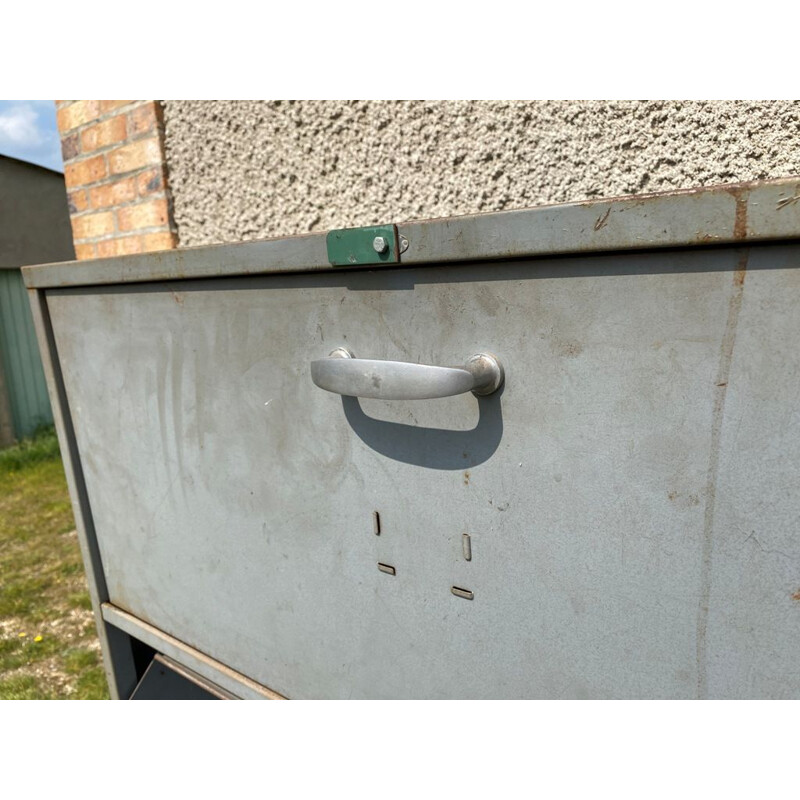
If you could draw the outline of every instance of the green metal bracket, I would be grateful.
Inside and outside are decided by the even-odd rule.
[[[396,226],[395,225],[368,227],[334,230],[329,232],[326,239],[328,260],[334,266],[371,265],[400,263],[400,251]]]

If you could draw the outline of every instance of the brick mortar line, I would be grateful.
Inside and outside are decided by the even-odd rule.
[[[108,180],[108,176],[103,178],[98,181],[88,183],[78,184],[74,186],[66,185],[67,191],[71,191],[77,189],[84,188],[97,185],[102,181]],[[103,156],[104,163],[107,171],[108,171],[108,161],[104,154],[98,154]],[[66,166],[69,165],[65,163],[65,184],[66,182]],[[81,159],[84,160],[89,160],[87,159]]]
[[[149,195],[145,198],[118,205],[108,206],[100,208],[92,209],[70,215],[70,219],[74,221],[78,221],[91,216],[95,216],[107,213],[111,213],[134,208],[145,205],[150,198],[154,200],[166,200],[169,204],[169,198],[165,193],[160,192],[153,195]]]
[[[105,185],[110,185],[116,183],[122,178],[127,179],[137,177],[151,170],[159,169],[159,164],[149,164],[128,172],[116,174],[113,176],[109,176],[94,182],[85,184],[80,184],[67,188],[67,192],[76,192],[84,190],[99,188]],[[166,173],[165,162],[161,161],[160,168]]]
[[[132,234],[139,230],[145,230],[141,229],[122,230],[119,226],[119,217],[118,213],[119,209],[114,208],[109,210],[113,215],[113,219],[116,237],[117,238],[121,238]],[[169,207],[167,202],[167,221],[164,225],[169,226],[171,223],[170,218]],[[148,226],[151,227],[163,228],[164,224],[159,226]],[[140,205],[142,204],[132,204],[132,206]]]
[[[118,107],[109,111],[105,112],[98,117],[94,117],[90,120],[75,127],[64,130],[58,129],[62,138],[72,135],[76,133],[81,133],[88,128],[92,126],[105,121],[121,114],[130,112],[148,103],[152,103],[158,105],[160,101],[152,100],[138,100],[127,105]]]
[[[174,212],[170,190],[166,187],[165,189],[142,196],[138,194],[135,200],[120,204],[98,208],[90,208],[83,211],[70,214],[70,220],[78,220],[92,215],[111,214],[114,227],[114,231],[99,237],[82,238],[74,239],[74,244],[84,244],[135,235],[136,231],[123,231],[119,227],[118,211],[143,205],[150,200],[166,200],[167,206],[167,224],[160,226],[151,226],[143,230],[161,232],[167,231],[177,236],[177,226],[174,219]],[[144,167],[141,172],[147,171]]]
[[[164,226],[155,227],[151,226],[149,227],[125,232],[106,234],[99,237],[94,237],[74,240],[75,245],[95,244],[108,241],[118,241],[143,235],[170,233],[176,235],[176,231]]]
[[[94,117],[87,122],[81,124],[76,127],[64,130],[58,129],[62,139],[71,136],[76,135],[80,136],[84,131],[93,126],[107,121],[117,116],[128,113],[135,110],[152,101],[137,101],[134,103],[126,106],[122,106],[104,113],[97,117]]]
[[[122,173],[116,173],[110,178],[104,178],[100,180],[89,183],[76,185],[67,187],[67,192],[73,192],[82,190],[98,188],[109,183],[113,183],[121,180],[130,178],[142,173],[144,171],[158,166],[158,164],[152,164]]]
[[[131,137],[127,137],[120,141],[72,158],[63,162],[65,167],[77,165],[94,157],[101,155],[107,155],[111,152],[122,147],[142,141],[148,138],[156,138],[163,141],[161,137],[152,135],[159,132],[155,130],[150,130]],[[162,153],[164,148],[162,143]]]
[[[102,155],[118,147],[123,147],[127,144],[132,144],[135,142],[139,142],[150,137],[163,139],[164,131],[164,127],[157,124],[149,130],[134,134],[111,144],[108,144],[91,151],[73,157],[64,162],[65,166],[79,163],[95,156]]]
[[[94,214],[99,214],[140,205],[145,202],[151,199],[169,199],[165,190],[161,190],[144,196],[137,195],[136,199],[128,202],[96,208],[90,208],[83,211],[69,214],[71,219],[79,219]]]
[[[158,126],[154,129],[132,137],[128,137],[115,143],[72,158],[64,162],[64,166],[74,166],[101,155],[107,155],[112,151],[144,140],[148,138],[152,138],[157,139],[163,142],[162,138],[158,135],[161,132]],[[164,149],[162,143],[162,154]]]

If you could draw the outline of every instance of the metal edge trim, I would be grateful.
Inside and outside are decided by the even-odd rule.
[[[117,699],[137,684],[133,656],[120,638],[108,634],[101,615],[101,605],[108,598],[104,572],[93,524],[86,486],[84,482],[77,442],[73,429],[65,387],[62,378],[54,335],[44,291],[29,289],[28,294],[57,434],[79,543],[102,654],[104,670],[112,699]]]
[[[409,240],[409,247],[401,256],[400,265],[409,265],[673,247],[704,246],[800,238],[800,177],[721,185],[654,194],[648,194],[397,224],[398,236]],[[22,267],[23,280],[28,288],[54,288],[292,272],[337,271],[327,260],[326,232],[243,243],[174,249],[139,255]],[[360,269],[397,268],[398,264],[366,265]]]
[[[542,207],[531,209],[400,225],[400,232],[411,244],[402,260],[404,264],[494,259],[677,247],[718,245],[798,238],[800,230],[800,178],[716,186],[658,194],[651,194]]]
[[[105,621],[133,637],[138,639],[179,664],[243,699],[258,699],[283,700],[287,698],[228,667],[205,654],[110,603],[106,602],[101,605],[102,616]]]

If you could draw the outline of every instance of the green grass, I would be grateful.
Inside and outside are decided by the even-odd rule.
[[[44,461],[49,461],[60,456],[58,441],[54,428],[50,425],[38,429],[30,439],[26,439],[11,447],[0,450],[0,473],[20,470],[27,466]]]
[[[30,440],[0,452],[0,699],[91,699],[108,697],[74,523],[55,431],[44,429]]]
[[[52,693],[48,691],[32,676],[20,675],[4,680],[0,677],[0,699],[6,699],[27,700],[60,699]]]

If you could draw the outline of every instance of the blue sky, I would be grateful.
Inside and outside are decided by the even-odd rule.
[[[8,101],[0,100],[0,154],[27,161],[59,171],[63,171],[60,141],[56,123],[55,103],[51,100]]]

